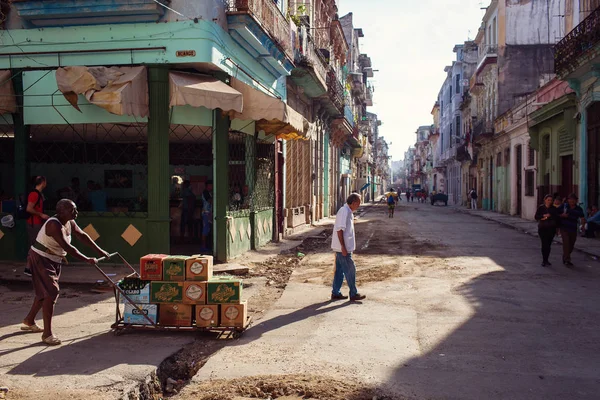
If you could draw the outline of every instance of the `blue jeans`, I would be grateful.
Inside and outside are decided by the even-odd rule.
[[[348,253],[345,257],[341,252],[336,252],[336,268],[333,283],[332,294],[335,295],[340,294],[340,290],[345,276],[350,292],[350,297],[356,296],[358,292],[356,286],[356,267],[352,257],[352,253]]]

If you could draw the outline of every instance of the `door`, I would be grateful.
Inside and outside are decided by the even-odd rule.
[[[573,192],[573,155],[566,156],[561,156],[561,186],[560,193],[561,197],[566,197]]]
[[[523,188],[522,181],[523,170],[522,159],[522,146],[518,145],[516,148],[516,182],[517,188],[516,186],[517,192],[516,194],[517,198],[517,208],[516,213],[519,217],[522,215],[522,186]]]
[[[588,189],[588,206],[597,206],[600,199],[600,103],[596,102],[587,110],[587,115],[589,119],[587,133],[588,144],[587,145],[587,171],[588,175],[587,179]]]
[[[494,168],[493,157],[491,157],[490,160],[490,170],[489,191],[489,210],[494,210],[494,200],[493,202],[494,196],[493,188],[494,174]]]

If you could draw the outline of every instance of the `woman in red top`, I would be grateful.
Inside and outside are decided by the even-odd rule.
[[[31,246],[35,240],[43,224],[49,217],[49,216],[43,213],[44,209],[43,205],[44,199],[42,192],[45,188],[47,183],[45,176],[36,176],[33,183],[35,188],[28,194],[26,211],[30,214],[29,218],[27,220],[27,226],[29,242],[29,246]]]

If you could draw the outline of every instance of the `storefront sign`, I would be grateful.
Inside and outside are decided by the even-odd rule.
[[[180,51],[176,51],[176,57],[192,57],[196,56],[196,51],[194,50],[178,50]]]

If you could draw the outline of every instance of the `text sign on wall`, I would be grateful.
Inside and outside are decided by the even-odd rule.
[[[192,57],[196,56],[196,51],[194,50],[179,50],[177,51],[176,52],[176,57]]]

